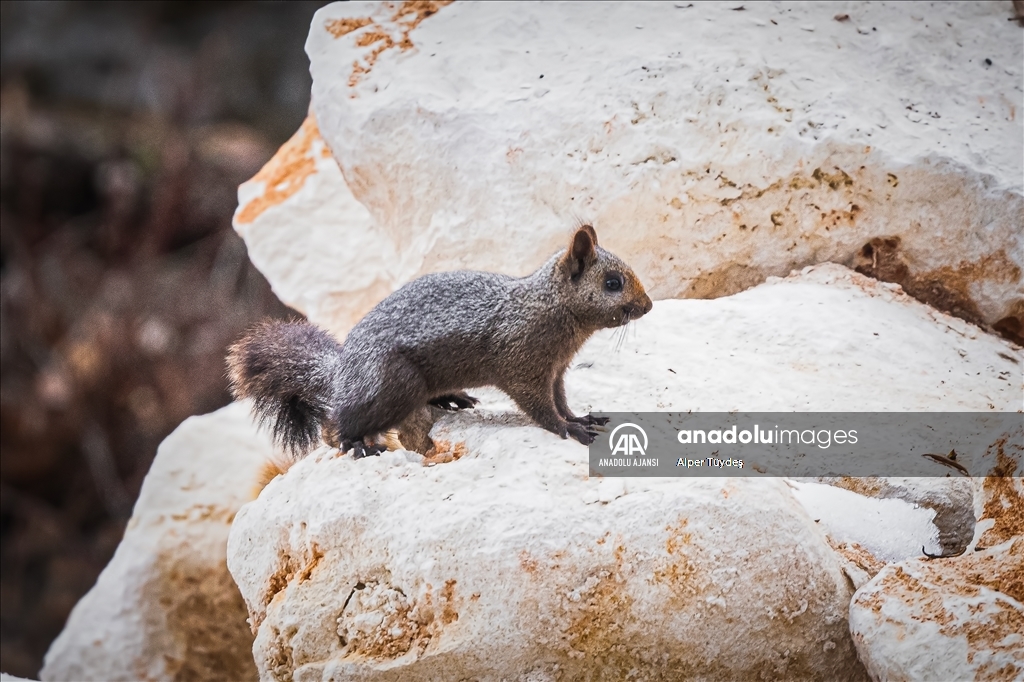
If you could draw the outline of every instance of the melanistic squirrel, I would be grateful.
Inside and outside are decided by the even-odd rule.
[[[508,394],[538,425],[556,434],[590,444],[597,435],[593,427],[608,420],[574,416],[565,399],[564,374],[577,350],[596,330],[624,325],[650,311],[653,304],[635,274],[623,261],[598,246],[596,231],[586,224],[576,231],[568,249],[553,256],[533,274],[520,278],[484,272],[458,271],[427,274],[405,285],[380,302],[351,331],[342,345],[326,332],[307,322],[269,322],[257,327],[229,349],[228,362],[231,389],[236,398],[251,398],[258,422],[271,424],[275,441],[301,457],[321,440],[360,457],[384,449],[373,444],[376,436],[401,424],[407,417],[429,405],[451,409],[471,408],[477,401],[462,390],[493,385]]]

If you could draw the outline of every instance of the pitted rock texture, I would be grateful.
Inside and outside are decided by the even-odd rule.
[[[314,80],[311,114],[323,139],[283,181],[262,174],[243,187],[235,223],[254,253],[254,259],[285,301],[342,335],[382,296],[425,271],[465,268],[525,274],[560,246],[576,216],[594,221],[604,244],[631,263],[656,298],[725,296],[807,264],[833,260],[902,286],[907,292],[948,312],[1021,339],[1023,225],[1021,84],[1024,40],[1000,3],[848,4],[839,11],[832,3],[752,4],[737,12],[730,3],[597,4],[586,8],[556,3],[529,4],[510,12],[500,3],[415,3],[411,5],[336,3],[317,12],[307,43]],[[328,148],[336,164],[320,156]]]
[[[262,463],[273,454],[268,438],[253,429],[246,404],[233,404],[216,412],[186,420],[160,446],[120,546],[91,591],[74,608],[64,629],[48,650],[41,676],[47,682],[90,680],[219,680],[233,682],[257,678],[250,651],[253,637],[246,620],[246,608],[227,570],[225,553],[228,531],[238,509],[252,497]]]
[[[257,632],[254,655],[262,680],[303,680],[562,679],[646,679],[784,677],[807,679],[865,679],[849,642],[845,613],[852,591],[822,535],[780,480],[687,481],[622,495],[603,504],[584,495],[601,484],[587,479],[579,445],[550,439],[533,428],[498,422],[455,430],[471,454],[434,468],[398,452],[367,461],[327,456],[303,460],[239,513],[229,543],[229,565],[248,603]],[[485,447],[499,434],[513,436],[524,445],[517,452]]]
[[[861,659],[875,680],[1020,680],[1024,674],[1024,539],[1018,537],[1000,545],[954,558],[931,560],[910,560],[888,566],[856,593],[850,608],[850,626]]]
[[[1018,680],[1024,677],[1024,509],[1024,482],[1020,463],[1024,460],[1024,418],[1015,429],[994,440],[986,450],[969,459],[974,478],[962,479],[973,486],[974,513],[977,518],[972,540],[961,555],[937,559],[911,559],[881,567],[875,565],[865,570],[876,575],[867,583],[855,580],[859,587],[850,607],[850,625],[859,655],[873,679],[918,681],[945,680]],[[935,493],[947,479],[927,479],[923,489],[917,485],[902,491],[893,490],[892,481],[866,482],[875,494],[895,494],[907,499],[906,492],[926,492],[918,497],[923,505],[942,501]],[[946,518],[951,521],[955,509],[939,504],[935,510],[947,509]]]
[[[975,514],[979,520],[975,533],[974,546],[983,548],[995,546],[1016,538],[1024,538],[1024,438],[1024,424],[1021,430],[995,442],[985,454],[982,470],[986,478],[975,478]]]

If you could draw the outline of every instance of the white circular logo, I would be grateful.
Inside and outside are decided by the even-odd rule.
[[[609,437],[609,447],[612,455],[645,456],[648,445],[648,438],[644,429],[635,424],[626,422],[613,429]]]

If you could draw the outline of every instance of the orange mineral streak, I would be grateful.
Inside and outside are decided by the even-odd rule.
[[[314,141],[322,140],[314,116],[309,114],[300,128],[277,152],[249,182],[265,182],[265,190],[261,195],[249,201],[237,214],[236,224],[250,224],[266,210],[282,203],[301,189],[308,177],[316,172],[316,157],[311,151]],[[322,157],[330,154],[325,145],[321,152]]]
[[[379,22],[370,17],[335,19],[325,21],[324,28],[336,39],[368,26],[372,28],[358,35],[355,41],[356,47],[374,47],[361,58],[354,61],[348,83],[350,87],[356,86],[364,75],[370,71],[382,53],[398,46],[403,52],[414,47],[409,35],[424,19],[436,13],[444,6],[449,4],[454,0],[410,0],[402,3],[386,3],[382,6],[392,14],[385,21]]]
[[[335,38],[339,38],[349,33],[372,23],[372,19],[368,17],[362,17],[360,18],[345,18],[328,20],[325,24],[325,29]]]

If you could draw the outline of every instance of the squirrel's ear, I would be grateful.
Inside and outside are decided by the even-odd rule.
[[[578,230],[585,230],[590,236],[595,247],[598,243],[598,240],[596,232],[594,228],[589,224],[584,224],[579,226]]]
[[[563,258],[563,264],[570,277],[575,279],[583,272],[585,268],[595,262],[597,257],[596,250],[596,234],[593,228],[588,225],[579,228],[575,233],[568,250]]]

